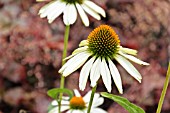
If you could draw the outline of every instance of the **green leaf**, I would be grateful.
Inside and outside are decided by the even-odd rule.
[[[65,88],[61,89],[62,88],[55,88],[48,90],[47,94],[49,94],[47,95],[54,99],[57,99],[60,93],[62,93],[65,94],[63,93],[67,94],[71,99],[73,96],[73,91]]]
[[[141,108],[130,102],[125,98],[120,96],[115,95],[104,92],[101,93],[102,96],[110,99],[116,102],[124,108],[130,113],[145,113],[145,111]]]

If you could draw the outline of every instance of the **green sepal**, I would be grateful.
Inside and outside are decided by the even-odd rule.
[[[106,98],[110,99],[116,102],[120,105],[130,113],[145,113],[145,111],[140,107],[128,101],[126,98],[119,96],[107,93],[108,92],[102,92],[101,95]]]

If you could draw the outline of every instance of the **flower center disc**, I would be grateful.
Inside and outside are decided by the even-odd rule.
[[[93,53],[94,56],[107,58],[107,57],[111,58],[117,53],[119,49],[120,41],[117,34],[116,33],[110,26],[106,25],[102,25],[98,27],[93,30],[89,35],[87,39],[89,43],[88,48],[89,46],[89,51]]]
[[[61,0],[64,2],[71,4],[77,3],[82,4],[83,2],[83,0]]]
[[[82,97],[72,97],[72,99],[70,101],[70,108],[73,109],[78,109],[82,110],[82,109],[86,108],[85,103]]]

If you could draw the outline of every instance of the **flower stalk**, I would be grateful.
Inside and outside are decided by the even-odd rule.
[[[70,25],[67,25],[65,29],[64,40],[64,47],[63,51],[62,60],[62,65],[64,65],[66,61],[64,60],[63,59],[65,59],[67,55],[67,52],[68,40],[70,28]],[[61,76],[60,87],[62,90],[64,87],[65,77],[63,76]],[[58,112],[60,113],[61,107],[61,102],[63,93],[60,93],[60,94],[58,103],[59,107],[58,111],[59,110]]]
[[[96,91],[97,85],[96,86],[92,88],[92,91],[89,104],[88,107],[87,113],[90,113],[93,101],[94,95]]]
[[[162,108],[163,103],[167,89],[169,83],[170,75],[170,61],[169,64],[167,73],[164,85],[161,95],[158,105],[158,107],[156,113],[160,113]]]

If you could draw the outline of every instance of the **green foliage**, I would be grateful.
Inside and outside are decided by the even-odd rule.
[[[104,92],[101,93],[102,96],[112,100],[116,102],[124,108],[130,113],[145,113],[145,111],[141,108],[130,102],[125,98],[124,98],[120,96],[115,95]]]
[[[62,88],[55,88],[48,90],[47,94],[49,94],[47,95],[54,99],[58,99],[59,94],[61,93],[66,94],[71,98],[73,97],[73,91],[65,88],[60,89]]]

